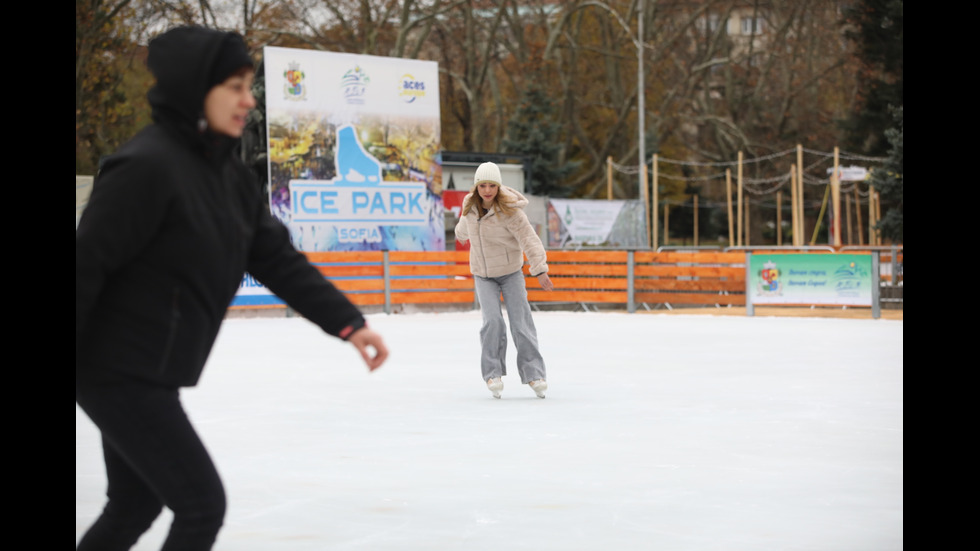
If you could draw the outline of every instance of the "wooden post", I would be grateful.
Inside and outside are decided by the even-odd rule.
[[[664,235],[663,239],[664,243],[664,246],[668,246],[669,242],[669,204],[665,203],[664,210]]]
[[[805,238],[805,219],[804,196],[803,169],[803,153],[802,144],[797,144],[797,161],[796,166],[797,176],[796,180],[798,200],[796,205],[798,210],[798,231],[799,238],[798,242],[794,243],[795,246],[803,246]]]
[[[851,198],[849,195],[845,197],[845,219],[847,231],[846,230],[847,242],[848,245],[853,245],[853,236],[851,220]]]
[[[810,246],[815,245],[821,225],[826,214],[827,205],[828,205],[831,193],[831,189],[828,185],[825,189],[824,195],[818,215],[817,215],[810,242]],[[830,234],[831,230],[828,230],[828,234]],[[828,243],[831,241],[828,237]]]
[[[880,222],[881,218],[880,196],[880,192],[875,192],[875,205],[876,223]],[[876,240],[875,245],[877,246],[881,246],[883,242],[881,232],[880,230],[876,230],[875,233]]]
[[[745,246],[751,246],[750,231],[750,201],[747,196],[745,199],[744,212],[745,210],[745,225],[744,229],[745,237]]]
[[[649,193],[647,185],[647,167],[644,161],[641,168],[642,170],[642,176],[643,194],[642,198],[646,213],[646,221],[645,234],[648,239],[648,247],[652,244],[651,223],[651,212],[649,206]]]
[[[834,163],[831,181],[831,201],[833,222],[831,241],[835,248],[839,248],[842,244],[841,239],[841,219],[840,196],[840,177],[839,154],[839,148],[834,146]]]
[[[777,219],[776,223],[777,241],[777,246],[782,246],[782,231],[781,227],[782,217],[781,209],[782,197],[782,191],[778,190],[776,196],[776,213]]]
[[[804,246],[806,243],[806,239],[805,235],[806,231],[805,220],[805,200],[804,185],[802,171],[798,170],[799,174],[797,180],[798,194],[799,200],[797,205],[799,210],[798,218],[800,231],[800,239],[799,246]]]
[[[698,215],[698,195],[694,193],[693,198],[693,206],[694,210],[693,214],[694,226],[694,245],[695,247],[699,246]]]
[[[798,242],[800,232],[799,232],[797,216],[798,212],[797,201],[798,203],[796,178],[797,176],[795,164],[791,167],[790,180],[791,202],[791,221],[792,243],[793,246],[799,246]]]
[[[728,229],[729,247],[734,247],[734,232],[733,228],[734,222],[733,216],[732,193],[731,170],[727,168],[725,172],[726,180],[726,189]]]
[[[869,246],[876,246],[875,231],[874,227],[876,223],[875,216],[876,209],[875,208],[875,191],[873,185],[869,185],[868,206],[869,211],[868,214],[868,242]]]
[[[864,234],[862,218],[862,212],[860,208],[860,202],[858,185],[856,183],[854,190],[854,198],[856,218],[857,225],[858,245],[864,245]]]
[[[612,200],[613,198],[613,188],[612,181],[613,183],[612,162],[612,157],[608,155],[607,160],[607,199]]]
[[[737,178],[737,245],[742,247],[743,237],[743,178],[743,168],[742,163],[743,155],[742,151],[738,151]]]
[[[652,199],[651,203],[652,219],[651,227],[652,231],[651,244],[651,249],[657,250],[659,241],[659,232],[658,227],[659,221],[658,178],[658,154],[654,154],[652,160],[653,175],[651,184],[652,188]]]

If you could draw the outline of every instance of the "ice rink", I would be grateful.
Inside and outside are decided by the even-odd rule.
[[[226,320],[199,387],[183,391],[184,403],[222,474],[230,502],[216,551],[633,551],[890,551],[903,549],[903,321],[888,320],[564,312],[534,313],[551,389],[543,401],[519,380],[512,351],[502,399],[494,400],[479,376],[479,311],[436,314],[370,314],[369,323],[384,335],[393,355],[384,367],[370,374],[351,345],[326,336],[303,318]],[[76,405],[76,543],[104,504],[105,480],[98,433]],[[166,511],[134,549],[158,550],[171,518]]]

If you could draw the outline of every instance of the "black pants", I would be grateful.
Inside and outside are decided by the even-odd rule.
[[[129,550],[149,528],[165,506],[173,512],[174,518],[162,550],[194,551],[211,549],[224,519],[226,501],[223,486],[213,462],[182,408],[178,389],[162,387],[136,381],[96,382],[79,380],[76,372],[76,402],[101,431],[108,484],[107,490],[108,502],[102,513],[78,544],[78,551],[99,550]]]

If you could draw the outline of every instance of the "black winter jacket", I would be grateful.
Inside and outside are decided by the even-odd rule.
[[[150,64],[159,83],[148,93],[155,121],[104,161],[76,231],[76,380],[80,377],[133,377],[168,386],[194,386],[198,381],[225,314],[246,270],[297,311],[332,335],[345,337],[365,324],[361,312],[291,245],[286,228],[269,213],[255,178],[235,154],[238,140],[197,130],[213,56],[226,34],[200,28],[187,30],[185,39],[197,45],[158,43],[151,46]]]

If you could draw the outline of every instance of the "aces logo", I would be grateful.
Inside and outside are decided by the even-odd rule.
[[[291,62],[288,69],[283,74],[286,81],[284,88],[284,95],[285,99],[293,101],[305,101],[307,91],[305,82],[305,73],[299,68],[299,64],[295,62]]]
[[[399,87],[399,97],[406,103],[412,103],[421,98],[425,98],[425,82],[416,79],[413,75],[407,73],[401,76]]]

